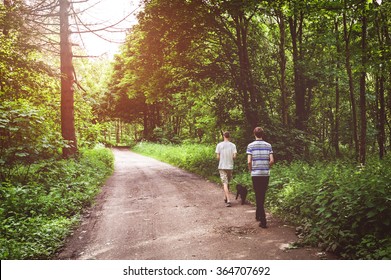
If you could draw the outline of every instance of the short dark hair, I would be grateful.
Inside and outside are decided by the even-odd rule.
[[[253,132],[256,137],[258,138],[262,138],[264,136],[264,132],[262,128],[260,127],[256,127]]]
[[[230,138],[230,133],[227,131],[226,130],[223,134],[224,137],[226,138]]]

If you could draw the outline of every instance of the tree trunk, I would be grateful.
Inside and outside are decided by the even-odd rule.
[[[377,140],[379,148],[379,158],[382,160],[385,154],[385,125],[386,121],[385,104],[385,91],[384,87],[385,79],[383,75],[384,75],[380,69],[380,77],[378,77],[377,82],[378,85],[376,91],[377,100],[376,104],[377,114]]]
[[[290,30],[292,41],[293,61],[294,73],[294,88],[295,96],[296,114],[296,118],[295,125],[297,129],[304,131],[306,130],[306,114],[305,98],[306,94],[305,79],[303,72],[301,68],[300,63],[302,59],[302,55],[300,49],[302,41],[302,28],[303,14],[301,11],[298,16],[296,11],[294,16],[289,18],[289,22]]]
[[[68,20],[70,4],[68,0],[60,0],[60,41],[61,63],[61,118],[62,136],[67,145],[63,149],[63,156],[66,158],[73,156],[77,153],[77,145],[74,120],[74,91],[73,87],[74,79],[74,74],[72,60],[72,47],[70,41],[69,18]]]
[[[115,122],[116,139],[116,144],[118,147],[121,141],[121,123],[120,119],[117,119]]]
[[[237,91],[242,108],[244,117],[247,125],[247,130],[252,132],[253,128],[260,125],[260,115],[262,115],[262,121],[267,123],[268,119],[265,109],[263,98],[257,91],[253,76],[249,57],[248,34],[248,30],[252,17],[256,14],[249,15],[245,12],[247,1],[228,1],[219,7],[219,5],[213,6],[212,11],[214,23],[221,33],[220,42],[222,46],[222,50],[226,56],[226,59],[229,64],[229,68],[233,83]],[[232,48],[232,43],[235,44],[235,49]],[[206,4],[209,10],[209,4]]]
[[[238,86],[240,87],[240,90],[243,94],[243,102],[245,114],[247,121],[251,128],[253,128],[259,125],[258,102],[256,91],[253,78],[251,72],[251,67],[249,59],[247,38],[248,34],[248,23],[245,17],[244,12],[240,11],[236,16],[232,16],[235,22],[236,34],[235,42],[237,46],[238,55],[239,59],[240,77]]]
[[[349,45],[350,41],[350,37],[349,32],[347,26],[346,12],[344,12],[343,15],[344,36],[345,48],[345,65],[348,77],[349,83],[349,89],[352,112],[353,139],[356,160],[358,161],[359,157],[359,145],[358,141],[357,120],[356,103],[354,93],[353,77],[351,64],[350,59],[350,49]]]
[[[144,108],[143,113],[143,139],[146,140],[148,139],[150,133],[149,132],[149,128],[148,113],[149,109],[147,104]]]
[[[340,67],[339,59],[339,55],[341,51],[341,49],[339,39],[339,29],[338,20],[335,20],[336,43],[337,47],[337,60],[336,62],[337,74],[335,78],[335,92],[336,96],[335,103],[335,119],[333,137],[333,144],[335,149],[336,155],[336,157],[340,157],[339,140],[340,115],[340,96],[339,81],[339,77],[338,75]]]
[[[8,36],[9,32],[9,26],[7,24],[9,23],[12,16],[11,13],[11,7],[12,5],[11,0],[4,0],[5,14],[5,23],[2,31],[4,36]]]
[[[361,44],[362,58],[362,66],[361,64],[362,69],[360,77],[360,120],[361,124],[360,143],[359,159],[361,164],[365,164],[366,160],[366,139],[367,121],[366,112],[367,114],[366,105],[366,75],[367,53],[367,20],[366,13],[367,1],[363,0],[362,5],[363,5],[362,10],[362,40]]]
[[[281,108],[282,122],[284,126],[288,126],[288,98],[286,82],[286,64],[287,60],[285,52],[285,42],[286,30],[284,17],[281,9],[276,10],[277,15],[277,19],[279,27],[280,38],[279,45],[279,52],[280,80],[281,102]]]
[[[375,24],[377,32],[380,49],[380,60],[381,62],[378,76],[376,80],[376,93],[377,129],[377,139],[379,150],[379,158],[382,160],[386,153],[385,145],[386,147],[386,111],[385,88],[386,79],[385,66],[388,63],[384,63],[386,55],[386,49],[389,45],[390,41],[390,37],[388,33],[387,19],[384,14],[380,11],[376,15],[376,19]]]

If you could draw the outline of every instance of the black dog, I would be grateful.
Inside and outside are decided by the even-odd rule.
[[[236,188],[237,192],[236,197],[237,200],[240,195],[241,201],[242,206],[244,204],[245,204],[248,191],[247,188],[240,184],[237,184]]]

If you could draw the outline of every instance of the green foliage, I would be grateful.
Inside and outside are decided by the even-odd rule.
[[[108,149],[100,148],[82,151],[79,160],[47,160],[32,165],[28,180],[14,177],[12,181],[3,181],[0,186],[0,259],[49,259],[62,244],[65,237],[78,220],[78,216],[84,208],[91,204],[103,181],[113,171],[113,156]]]
[[[93,148],[101,139],[106,124],[103,124],[103,117],[101,114],[101,107],[103,107],[105,96],[107,89],[108,75],[112,72],[110,61],[106,58],[97,58],[93,60],[75,60],[74,65],[76,73],[82,73],[83,77],[80,81],[83,89],[77,89],[75,92],[75,127],[77,135],[78,146],[82,148]]]
[[[119,137],[128,143],[144,139],[167,143],[216,143],[219,136],[218,130],[227,129],[237,136],[238,149],[243,149],[252,139],[251,129],[258,124],[265,128],[267,141],[272,143],[277,161],[305,160],[309,162],[343,156],[355,158],[355,147],[372,144],[367,150],[373,154],[390,144],[390,128],[386,124],[391,115],[390,106],[386,105],[390,98],[391,69],[390,34],[391,4],[388,0],[379,5],[373,1],[367,5],[367,48],[363,50],[361,1],[258,1],[218,0],[214,1],[146,0],[137,25],[129,32],[127,40],[111,68],[105,60],[75,60],[75,71],[84,90],[75,89],[75,120],[78,142],[81,147],[92,147],[99,141],[111,145],[120,144]],[[92,192],[78,192],[90,183],[71,179],[81,177],[77,167],[83,160],[64,163],[55,159],[64,145],[60,135],[60,84],[51,66],[60,61],[39,49],[43,42],[56,39],[41,33],[35,27],[31,1],[9,1],[0,4],[0,174],[6,207],[18,206],[27,217],[32,204],[36,204],[46,211],[72,215],[78,212]],[[339,163],[309,165],[298,161],[289,166],[278,165],[273,172],[268,202],[269,208],[278,213],[291,213],[290,219],[300,223],[307,242],[313,242],[349,257],[356,251],[356,256],[380,258],[389,256],[389,240],[383,234],[389,225],[389,174],[386,162],[373,162],[362,169]],[[144,143],[136,148],[157,153],[169,162],[208,177],[218,176],[213,146],[188,144],[163,148]],[[366,77],[365,90],[367,109],[361,116],[367,115],[367,130],[362,129],[365,123],[355,122],[353,105],[357,103],[362,73]],[[245,154],[241,151],[237,160],[235,178],[250,187],[251,181],[246,171]],[[122,132],[120,125],[106,122],[108,118],[134,124],[134,132]],[[366,132],[366,139],[357,144],[352,134],[358,129]],[[32,195],[41,196],[42,191],[49,202],[33,200]],[[48,200],[63,197],[69,207]],[[32,215],[26,225],[38,224],[41,220]],[[368,52],[368,58],[364,66],[362,54]],[[10,240],[4,248],[15,247]],[[75,195],[78,199],[67,197],[66,193]],[[8,222],[17,224],[10,215]],[[101,160],[109,164],[109,157]],[[60,219],[57,224],[68,223]]]
[[[53,124],[51,120],[47,121],[47,114],[44,109],[38,107],[23,99],[15,101],[5,101],[0,106],[0,178],[3,180],[13,172],[19,171],[30,164],[38,160],[45,159],[57,156],[60,148],[64,145],[59,134],[51,128]]]
[[[132,149],[136,152],[153,157],[179,167],[206,177],[218,176],[218,172],[217,168],[218,164],[216,158],[214,148],[210,146],[199,144],[168,145],[163,145],[146,142],[140,142]]]
[[[359,167],[346,163],[339,162],[327,163],[318,163],[311,165],[301,162],[295,162],[288,166],[278,165],[273,169],[268,196],[268,207],[276,213],[288,220],[300,225],[300,233],[303,238],[303,243],[320,246],[325,249],[340,254],[343,258],[374,259],[391,258],[391,248],[384,245],[390,246],[391,218],[391,177],[390,158],[383,161],[373,161],[364,167]]]
[[[388,47],[390,35],[390,3],[384,1],[380,6],[373,1],[368,7],[367,22],[367,50],[362,49],[362,24],[361,3],[353,1],[248,1],[226,0],[206,1],[152,0],[146,2],[137,24],[128,35],[127,41],[116,59],[110,85],[107,115],[144,126],[143,140],[173,142],[184,141],[199,134],[199,142],[214,143],[217,138],[214,132],[223,129],[239,132],[246,143],[255,125],[260,125],[268,130],[268,137],[278,151],[277,160],[314,160],[347,156],[353,159],[359,144],[353,134],[364,125],[364,120],[356,119],[360,112],[353,109],[359,101],[360,73],[365,70],[366,82],[365,86],[367,109],[367,138],[365,143],[378,143],[379,149],[390,144],[388,136],[390,128],[385,125],[391,113],[386,104],[390,97],[390,52]],[[367,65],[362,65],[361,53],[368,53]],[[157,127],[163,130],[154,136],[153,130]]]

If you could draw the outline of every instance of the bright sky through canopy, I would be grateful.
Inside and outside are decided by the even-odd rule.
[[[139,0],[90,0],[85,3],[74,4],[74,10],[83,12],[78,16],[86,27],[79,24],[78,28],[81,30],[86,30],[87,28],[91,30],[100,30],[105,27],[114,26],[105,31],[104,30],[92,33],[83,33],[80,35],[74,34],[72,38],[73,42],[80,45],[81,48],[85,48],[88,55],[95,56],[100,56],[106,54],[111,56],[117,52],[121,43],[123,43],[126,35],[126,30],[130,28],[137,23],[136,14],[141,11]],[[71,29],[75,31],[75,27]],[[117,25],[112,26],[117,23]]]

